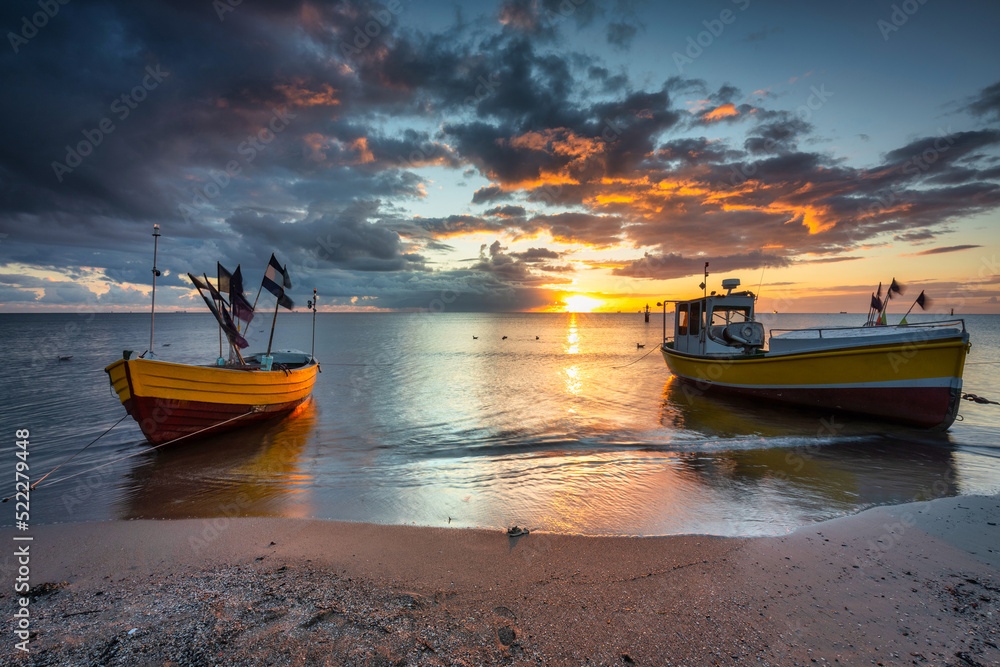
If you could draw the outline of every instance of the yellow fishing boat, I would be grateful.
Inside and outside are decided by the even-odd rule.
[[[148,441],[158,444],[193,434],[217,432],[262,419],[288,413],[309,398],[315,382],[319,364],[307,353],[285,351],[272,353],[270,369],[261,362],[261,355],[247,356],[241,364],[222,366],[198,366],[174,363],[151,359],[121,359],[106,367],[111,384],[128,413],[136,420]]]
[[[232,274],[218,263],[218,288],[203,274],[204,280],[189,273],[189,277],[217,321],[220,331],[220,356],[213,365],[193,365],[168,362],[154,358],[153,336],[155,317],[156,258],[156,243],[160,235],[158,225],[154,225],[154,247],[150,347],[139,358],[131,359],[131,350],[106,367],[111,385],[128,413],[135,419],[146,439],[155,444],[217,432],[290,412],[309,398],[320,367],[313,354],[290,350],[272,352],[273,333],[279,306],[290,310],[295,306],[284,290],[292,286],[287,270],[272,255],[260,286],[277,298],[267,352],[244,356],[240,350],[248,346],[237,324],[240,320],[248,323],[253,319],[256,302],[252,305],[244,297],[242,273],[239,265]],[[315,340],[316,289],[308,306],[313,311],[313,345]],[[222,333],[229,343],[229,360],[222,356]]]
[[[664,339],[661,350],[669,370],[685,384],[685,392],[731,392],[767,400],[872,416],[921,427],[945,430],[954,422],[962,395],[962,378],[969,340],[963,319],[899,325],[818,328],[765,331],[763,325],[755,320],[755,295],[749,291],[734,292],[741,282],[732,278],[721,283],[727,293],[676,302],[673,338],[666,336],[666,309],[664,305]]]

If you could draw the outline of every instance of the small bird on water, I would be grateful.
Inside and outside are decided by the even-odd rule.
[[[476,336],[472,336],[473,339],[476,340],[479,338]]]
[[[637,349],[641,349],[645,347],[644,344],[637,343]]]
[[[506,334],[505,336],[502,337],[502,340],[506,340],[507,338]]]

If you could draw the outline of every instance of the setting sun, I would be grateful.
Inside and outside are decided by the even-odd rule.
[[[584,313],[591,312],[603,304],[603,301],[585,295],[575,294],[564,299],[565,308],[565,312],[582,312]]]

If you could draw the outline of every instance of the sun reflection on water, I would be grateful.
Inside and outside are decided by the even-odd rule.
[[[579,335],[577,325],[577,317],[575,313],[570,314],[569,326],[567,333],[566,345],[564,349],[566,354],[579,354]]]

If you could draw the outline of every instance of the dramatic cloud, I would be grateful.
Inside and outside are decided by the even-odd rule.
[[[638,27],[629,23],[619,22],[614,22],[607,25],[607,39],[608,43],[617,48],[625,51],[630,45],[638,31]]]
[[[980,245],[957,245],[955,246],[940,247],[929,249],[915,254],[920,255],[928,255],[946,253],[955,252],[969,249],[983,247]]]
[[[709,268],[714,272],[728,272],[743,269],[756,269],[764,266],[779,267],[788,265],[788,259],[755,251],[744,255],[733,255],[717,257],[684,257],[678,254],[671,254],[656,256],[647,253],[642,259],[631,262],[624,266],[613,270],[615,275],[639,278],[671,279],[701,273],[705,266],[705,262],[709,262]]]
[[[1000,120],[1000,81],[983,89],[976,98],[969,104],[968,108],[971,112],[988,120]]]
[[[827,88],[812,72],[792,96],[788,74],[741,88],[720,78],[696,78],[731,47],[752,52],[784,39],[782,27],[741,18],[692,59],[691,73],[650,73],[624,64],[650,36],[632,3],[576,0],[501,0],[475,16],[407,3],[340,0],[241,3],[221,12],[211,2],[70,2],[38,35],[0,54],[6,84],[0,105],[6,140],[0,143],[0,253],[0,304],[141,303],[149,276],[151,229],[155,222],[165,230],[159,248],[166,302],[180,305],[189,290],[183,275],[223,264],[262,267],[272,252],[342,305],[358,299],[379,308],[423,308],[447,291],[450,308],[519,310],[552,306],[573,272],[662,280],[700,274],[705,260],[720,271],[842,262],[877,244],[929,242],[1000,206],[1000,83],[980,82],[952,102],[957,122],[934,133],[933,118],[857,162],[825,141],[845,93]],[[32,3],[9,3],[0,8],[0,25],[18,27]],[[619,259],[584,263],[573,254],[583,248]],[[920,252],[931,256],[977,246],[957,243]],[[689,22],[695,45],[708,14]],[[35,283],[44,272],[63,277],[53,283]]]

